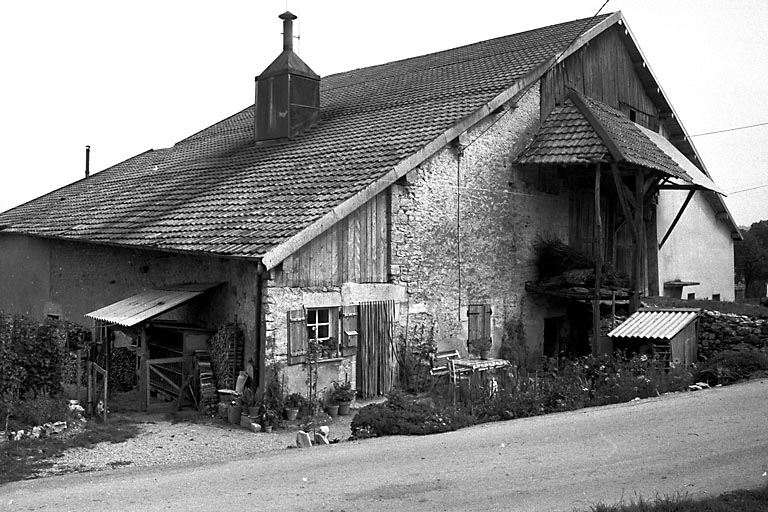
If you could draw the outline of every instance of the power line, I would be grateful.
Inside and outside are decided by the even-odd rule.
[[[730,196],[731,195],[754,190],[768,187],[768,183],[760,185],[734,191],[726,193]]]
[[[757,127],[768,125],[768,121],[760,123],[738,127],[708,132],[692,135],[689,136],[689,138],[702,136],[722,133],[741,130]]]

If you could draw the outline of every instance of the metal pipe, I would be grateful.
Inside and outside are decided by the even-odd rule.
[[[85,168],[85,177],[88,178],[90,173],[89,170],[90,164],[89,166],[90,154],[90,145],[85,145],[86,149]]]
[[[285,12],[278,17],[283,20],[283,51],[293,51],[293,37],[292,24],[293,20],[297,19],[298,17],[288,11]]]

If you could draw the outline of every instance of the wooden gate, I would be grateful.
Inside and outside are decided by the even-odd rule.
[[[375,302],[361,303],[359,307],[359,332],[356,383],[358,393],[367,398],[379,395],[383,395],[391,391],[397,369],[394,349],[393,345],[395,301]]]
[[[147,389],[147,404],[151,403],[150,399],[153,393],[165,402],[171,402],[177,400],[181,392],[183,381],[183,357],[167,357],[169,358],[147,359],[147,371],[146,375]]]

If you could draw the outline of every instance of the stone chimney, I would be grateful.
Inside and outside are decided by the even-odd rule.
[[[320,77],[309,68],[293,51],[293,20],[298,18],[288,11],[278,17],[283,20],[283,51],[256,79],[255,110],[255,138],[258,142],[290,139],[312,127],[318,121],[320,108]]]

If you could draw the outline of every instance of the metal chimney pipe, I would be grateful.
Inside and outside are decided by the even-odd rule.
[[[85,168],[85,177],[88,178],[90,173],[89,170],[90,150],[90,145],[86,145],[86,149]]]
[[[285,12],[278,17],[283,20],[283,51],[293,51],[293,37],[292,24],[293,20],[297,19],[297,16],[288,11]]]

